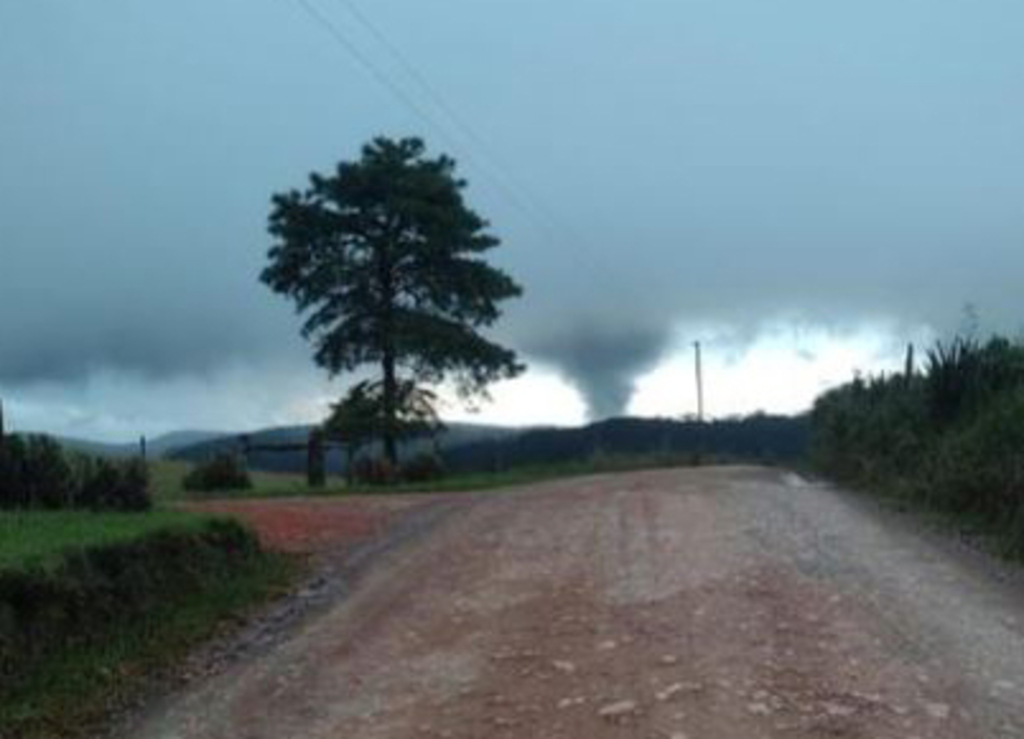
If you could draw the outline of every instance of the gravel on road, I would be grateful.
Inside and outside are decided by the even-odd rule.
[[[455,739],[490,737],[725,739],[840,737],[872,739],[983,739],[1024,737],[1024,596],[1011,568],[947,545],[940,537],[842,491],[774,469],[735,467],[653,471],[549,482],[519,489],[453,498],[428,531],[382,551],[345,595],[318,611],[275,646],[198,683],[137,718],[124,735],[144,739],[325,739],[329,737]]]

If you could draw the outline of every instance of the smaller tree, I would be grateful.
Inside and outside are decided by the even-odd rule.
[[[437,395],[409,379],[397,382],[393,412],[393,419],[389,419],[389,412],[385,397],[384,383],[380,381],[363,381],[353,386],[343,400],[333,405],[331,414],[323,426],[327,436],[344,444],[346,448],[347,468],[350,479],[358,451],[376,439],[382,437],[384,428],[390,428],[396,440],[405,440],[422,436],[434,436],[445,428],[436,411]]]
[[[353,386],[342,400],[332,406],[332,412],[324,424],[326,436],[344,444],[346,452],[346,473],[350,483],[352,480],[355,460],[358,452],[378,434],[378,410],[373,399],[368,393],[367,382]]]
[[[242,490],[252,488],[252,483],[244,462],[243,458],[239,455],[228,452],[221,452],[194,467],[183,479],[183,486],[186,491],[193,492],[208,492],[230,490]]]

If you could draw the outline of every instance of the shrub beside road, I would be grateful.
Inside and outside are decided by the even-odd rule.
[[[823,394],[816,402],[812,416],[812,454],[817,467],[831,477],[889,495],[900,502],[951,516],[960,525],[995,537],[1006,554],[1024,557],[1024,344],[995,337],[984,343],[965,338],[938,344],[929,352],[924,373],[914,372],[912,362],[905,373],[862,378]]]

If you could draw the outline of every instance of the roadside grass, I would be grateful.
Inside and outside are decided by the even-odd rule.
[[[77,511],[0,511],[0,569],[20,569],[33,566],[47,568],[60,563],[64,551],[70,548],[82,548],[128,541],[158,530],[197,530],[210,518],[187,512],[165,509],[157,509],[144,513],[96,513]]]
[[[972,550],[981,552],[996,559],[1024,564],[1024,553],[1020,541],[1020,522],[1010,519],[1000,522],[993,522],[991,518],[976,511],[951,511],[927,505],[918,500],[908,497],[900,485],[886,484],[867,485],[853,481],[837,481],[845,490],[948,539],[957,540]]]
[[[935,343],[928,351],[923,370],[916,371],[911,360],[903,373],[861,377],[826,392],[816,400],[811,416],[811,458],[819,471],[832,479],[868,490],[908,511],[920,511],[931,519],[947,521],[966,539],[1009,558],[1024,559],[1024,348],[1022,341],[994,335],[984,342],[970,334]]]
[[[189,566],[203,568],[203,575],[183,575],[182,582],[203,582],[201,587],[174,588],[154,599],[143,611],[126,603],[132,618],[120,617],[103,634],[103,638],[69,639],[63,648],[43,651],[30,662],[18,662],[16,668],[17,680],[5,673],[6,684],[0,692],[0,739],[62,739],[101,735],[104,723],[115,713],[138,702],[152,688],[174,677],[174,669],[194,647],[230,629],[255,607],[285,593],[301,568],[300,560],[272,552],[243,557],[215,555],[208,545],[200,545],[189,557]],[[96,514],[88,512],[0,512],[0,572],[11,582],[58,583],[67,577],[65,554],[69,552],[108,551],[169,534],[180,536],[179,542],[201,536],[219,517],[158,508],[151,512],[136,514]],[[179,581],[170,564],[163,575],[171,582]],[[0,654],[18,646],[0,639]],[[0,622],[8,635],[14,623]],[[10,615],[0,606],[0,618]]]
[[[325,487],[317,489],[309,489],[304,475],[251,471],[252,486],[248,489],[221,491],[209,494],[186,492],[181,481],[191,468],[190,463],[170,460],[151,461],[151,490],[155,500],[168,502],[214,498],[250,498],[401,494],[459,492],[473,492],[512,487],[555,479],[607,473],[728,463],[732,460],[719,456],[689,454],[608,455],[599,454],[584,460],[514,467],[493,472],[457,473],[436,480],[382,485],[347,484],[342,477],[329,477]]]
[[[183,484],[184,478],[193,467],[193,463],[177,460],[158,459],[150,461],[150,492],[155,501],[167,503],[208,498],[235,497],[250,497],[255,498],[307,496],[311,494],[305,475],[256,471],[248,472],[253,486],[249,489],[230,491],[218,491],[214,493],[201,493],[185,491]],[[341,494],[346,492],[344,479],[331,476],[325,489],[333,494]]]

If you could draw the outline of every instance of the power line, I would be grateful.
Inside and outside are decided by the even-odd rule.
[[[370,75],[390,92],[416,116],[433,129],[450,143],[457,146],[458,142],[450,135],[440,123],[436,120],[379,67],[342,31],[340,27],[318,9],[308,0],[294,0],[308,17],[323,28],[336,43],[340,46],[367,71]],[[497,189],[501,191],[519,210],[532,219],[537,215],[521,197],[504,182],[485,167],[480,167],[481,171]],[[472,161],[476,158],[469,154],[468,158]],[[479,167],[481,162],[475,161]]]
[[[359,7],[353,0],[338,0],[364,29],[386,50],[402,69],[419,87],[436,108],[442,112],[466,138],[473,142],[496,169],[543,215],[554,225],[564,229],[558,218],[547,206],[542,199],[538,197],[515,176],[507,163],[492,150],[488,141],[456,109],[401,50]]]
[[[482,174],[494,188],[550,238],[560,233],[559,243],[577,252],[580,258],[578,265],[592,274],[594,278],[607,286],[611,285],[610,274],[596,263],[592,254],[583,253],[582,244],[586,241],[577,230],[557,217],[540,199],[508,173],[507,168],[496,155],[490,154],[489,159],[500,164],[484,163],[470,151],[465,151],[466,158],[477,166]],[[409,110],[453,146],[460,147],[460,142],[401,86],[368,55],[357,46],[338,24],[320,10],[309,0],[295,0],[309,18],[324,29],[335,42]],[[438,109],[443,112],[462,133],[486,151],[486,141],[457,112],[393,42],[349,0],[341,0],[353,16],[392,55]],[[526,192],[525,197],[518,192]]]
[[[416,115],[432,126],[438,126],[425,111],[366,56],[341,30],[331,19],[323,14],[308,0],[295,0],[305,13],[324,29],[329,35],[373,77],[405,105]]]

